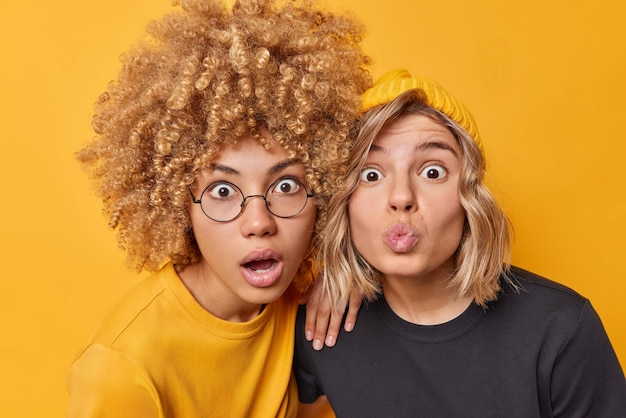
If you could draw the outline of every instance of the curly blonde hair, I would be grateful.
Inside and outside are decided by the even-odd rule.
[[[401,94],[387,104],[375,107],[366,112],[361,122],[361,131],[353,146],[346,176],[342,181],[343,186],[331,199],[328,209],[328,222],[325,230],[318,238],[318,254],[322,284],[325,294],[329,295],[334,308],[340,310],[344,309],[352,293],[359,293],[369,300],[374,299],[381,290],[381,273],[372,266],[358,253],[351,240],[348,206],[350,197],[358,185],[361,172],[372,144],[379,132],[386,123],[408,114],[424,115],[450,130],[462,150],[462,160],[459,184],[459,198],[466,216],[463,234],[455,255],[456,266],[449,279],[449,286],[460,296],[472,295],[475,303],[486,309],[488,301],[496,299],[501,289],[501,276],[516,290],[517,286],[509,279],[512,228],[509,220],[484,182],[486,164],[481,149],[473,138],[456,122],[439,110],[427,105],[426,95],[420,89],[412,89]]]
[[[190,186],[202,168],[209,168],[221,146],[234,143],[243,135],[252,135],[264,145],[269,145],[260,130],[267,130],[288,155],[304,165],[307,183],[314,190],[318,213],[316,231],[325,224],[325,208],[345,168],[358,117],[359,97],[372,83],[366,67],[370,61],[360,48],[363,27],[350,15],[338,15],[315,8],[311,0],[296,0],[275,4],[270,0],[236,0],[230,9],[219,0],[182,0],[175,3],[183,8],[151,23],[148,27],[150,37],[138,44],[122,57],[123,66],[118,77],[96,103],[93,124],[97,137],[76,155],[95,180],[111,228],[117,229],[119,245],[127,251],[129,264],[136,269],[153,271],[169,260],[181,268],[200,259],[200,253],[193,237],[188,211]]]

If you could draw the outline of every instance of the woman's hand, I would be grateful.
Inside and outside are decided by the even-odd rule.
[[[334,346],[337,340],[344,314],[342,310],[332,310],[329,296],[322,296],[323,291],[319,281],[315,281],[308,293],[308,300],[306,300],[305,336],[308,341],[312,341],[313,348],[318,351],[322,349],[324,344],[329,347]],[[344,331],[351,332],[354,328],[362,300],[362,296],[353,294],[350,298],[348,308],[345,316]]]

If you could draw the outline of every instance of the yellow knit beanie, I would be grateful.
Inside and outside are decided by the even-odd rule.
[[[439,84],[432,80],[425,78],[420,78],[412,77],[408,71],[404,69],[395,69],[386,73],[377,80],[375,84],[362,95],[362,108],[364,112],[369,110],[376,106],[388,103],[406,91],[413,89],[417,89],[422,90],[426,97],[427,105],[439,110],[460,125],[474,140],[483,153],[483,150],[476,123],[473,117],[467,108],[459,101],[443,89]]]

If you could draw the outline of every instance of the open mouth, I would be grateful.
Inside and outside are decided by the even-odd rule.
[[[264,273],[270,271],[274,267],[277,262],[275,259],[263,259],[261,260],[255,260],[244,264],[243,266],[248,269],[256,273]]]
[[[240,266],[243,277],[251,285],[259,288],[272,286],[282,277],[283,267],[283,261],[280,253],[272,249],[252,250],[241,262]]]

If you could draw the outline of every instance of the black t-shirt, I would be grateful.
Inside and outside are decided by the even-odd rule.
[[[623,372],[599,318],[587,300],[569,288],[514,267],[513,279],[522,289],[517,293],[506,286],[500,297],[485,310],[474,304],[456,319],[440,325],[422,326],[404,321],[391,310],[383,296],[371,303],[362,305],[354,330],[350,333],[341,332],[335,347],[316,351],[304,337],[304,306],[298,312],[294,366],[301,402],[310,403],[323,394],[327,396],[338,417],[569,417],[626,417],[626,385]]]

